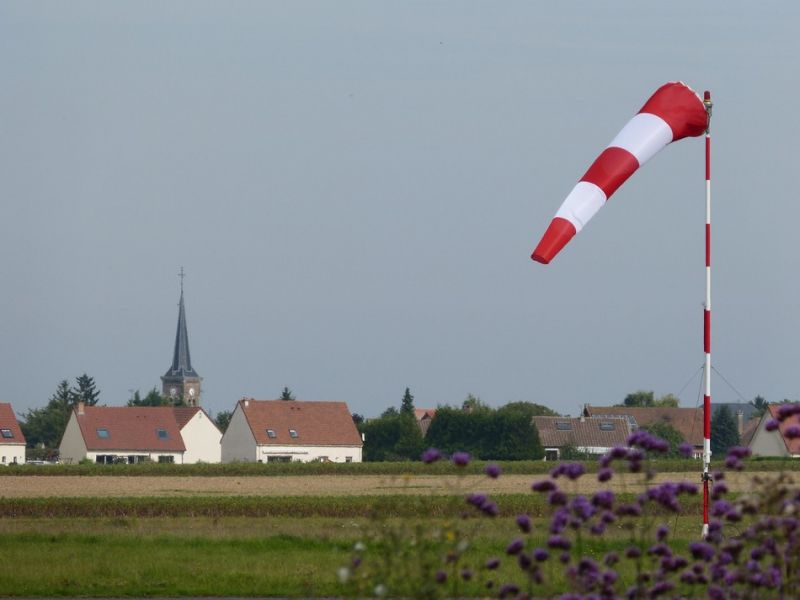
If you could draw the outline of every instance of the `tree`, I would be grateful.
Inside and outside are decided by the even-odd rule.
[[[379,416],[382,418],[390,417],[394,416],[398,416],[400,414],[398,410],[394,407],[390,406]]]
[[[27,442],[28,447],[33,448],[42,444],[45,448],[53,449],[57,447],[62,437],[72,409],[77,402],[76,393],[71,389],[67,380],[62,380],[58,385],[56,392],[52,395],[46,406],[38,409],[31,409],[23,416],[24,422],[20,425]]]
[[[522,401],[508,403],[497,410],[500,412],[521,412],[527,415],[531,418],[535,416],[560,416],[558,413],[546,406],[530,402]]]
[[[669,443],[670,449],[666,454],[671,457],[682,456],[678,448],[685,441],[681,433],[671,425],[669,423],[661,421],[652,423],[641,428]]]
[[[711,421],[711,448],[712,454],[725,455],[731,447],[739,445],[740,439],[736,420],[727,406],[723,405],[714,411]]]
[[[295,398],[292,392],[288,387],[284,387],[283,391],[282,391],[280,399],[286,401],[290,401],[295,400]]]
[[[768,402],[761,396],[757,395],[750,403],[755,409],[753,416],[758,417],[762,416],[766,411],[768,406]]]
[[[358,413],[352,413],[351,417],[354,423],[357,427],[363,423],[365,422],[364,416]]]
[[[622,404],[616,406],[635,407],[679,407],[679,399],[672,394],[667,394],[659,398],[655,398],[654,391],[639,390],[629,394],[625,398]]]
[[[154,386],[143,399],[138,389],[136,390],[133,395],[128,401],[127,406],[132,407],[149,407],[172,406],[185,406],[185,402],[179,398],[174,400],[161,394]]]
[[[77,401],[82,401],[87,406],[93,406],[97,404],[101,392],[96,388],[96,384],[93,378],[85,373],[76,378],[76,386],[72,389]]]
[[[214,418],[215,423],[222,433],[225,433],[230,423],[232,415],[232,411],[221,411],[216,414],[215,419]]]
[[[424,443],[421,432],[414,418],[407,415],[393,414],[363,423],[360,428],[365,437],[363,452],[365,461],[419,460],[424,448]]]
[[[474,396],[473,394],[469,393],[467,397],[462,404],[462,410],[468,412],[472,412],[484,410],[488,410],[489,409],[478,396]]]
[[[407,387],[404,394],[401,404],[400,410],[400,414],[405,415],[409,415],[413,417],[415,413],[414,400],[414,396],[410,393],[410,389]]]

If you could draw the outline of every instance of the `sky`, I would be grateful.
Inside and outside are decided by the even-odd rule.
[[[797,167],[800,3],[792,2],[397,2],[302,0],[293,2],[1,2],[0,17],[0,399],[20,413],[45,405],[60,381],[88,373],[101,389],[101,404],[123,405],[135,390],[151,390],[171,365],[182,268],[192,364],[204,379],[201,403],[210,413],[232,409],[239,398],[276,399],[285,385],[301,400],[344,400],[353,412],[375,417],[411,389],[417,406],[458,405],[471,393],[492,407],[523,399],[575,415],[583,404],[612,405],[637,389],[680,395],[682,406],[697,406],[700,389],[704,287],[704,153],[702,137],[671,144],[633,176],[549,266],[528,258],[564,197],[603,148],[660,84],[678,79],[713,96],[712,399],[721,402],[800,399],[798,325]]]

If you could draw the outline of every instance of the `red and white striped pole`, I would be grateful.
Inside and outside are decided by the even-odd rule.
[[[708,116],[708,123],[705,135],[705,197],[706,203],[705,240],[705,261],[706,281],[704,311],[704,352],[705,356],[704,371],[704,435],[703,458],[703,520],[702,537],[706,539],[709,529],[709,485],[710,479],[709,470],[711,455],[710,441],[711,437],[711,143],[710,126],[712,107],[711,95],[709,91],[704,91],[704,103]]]

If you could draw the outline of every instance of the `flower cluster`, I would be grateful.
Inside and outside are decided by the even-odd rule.
[[[742,600],[750,598],[799,598],[800,591],[800,492],[787,473],[770,479],[753,477],[751,491],[732,497],[726,482],[726,473],[742,470],[751,450],[743,447],[731,448],[724,460],[724,469],[712,473],[710,519],[707,534],[702,538],[698,524],[697,539],[675,543],[677,516],[686,512],[686,499],[697,495],[700,487],[694,483],[659,481],[650,469],[650,457],[668,452],[669,444],[641,429],[628,437],[628,447],[617,446],[598,459],[597,482],[590,486],[580,480],[587,471],[584,462],[561,463],[551,470],[549,476],[532,482],[531,490],[545,502],[547,517],[538,523],[526,511],[514,516],[515,535],[504,547],[504,558],[492,557],[470,567],[456,565],[460,546],[441,557],[428,582],[420,582],[420,597],[445,597],[454,594],[444,586],[454,580],[473,586],[481,575],[492,574],[483,591],[501,598],[557,598],[561,600],[594,600],[676,598],[710,598],[714,600]],[[800,414],[800,403],[782,406],[766,426],[768,430],[781,430],[788,439],[800,437],[800,426],[784,422]],[[615,477],[615,463],[620,463],[621,470],[642,475],[626,475],[623,483],[637,477],[644,490],[638,493],[616,492],[601,486]],[[498,504],[482,493],[470,493],[465,499],[478,515],[496,517],[501,513]],[[471,459],[466,453],[455,453],[449,458],[456,467],[464,467]],[[488,465],[483,472],[492,480],[501,476],[498,465]],[[444,458],[433,448],[422,455],[426,463]],[[360,567],[360,554],[346,570],[347,575]],[[680,453],[691,457],[693,447],[681,446]],[[377,597],[381,589],[366,590]]]

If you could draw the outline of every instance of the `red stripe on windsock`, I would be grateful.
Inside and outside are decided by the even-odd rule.
[[[709,395],[704,395],[704,439],[710,439],[711,433],[711,420],[710,416],[711,410],[711,399]]]
[[[553,258],[569,241],[576,233],[576,229],[574,225],[567,220],[556,216],[551,222],[548,228],[537,246],[531,256],[532,259],[543,264],[548,264]]]
[[[579,181],[593,183],[605,192],[606,200],[639,168],[639,162],[631,152],[618,147],[607,147],[598,157]]]
[[[704,352],[709,355],[711,351],[711,312],[708,310],[704,310]]]
[[[711,164],[710,145],[711,141],[710,139],[710,135],[707,134],[705,139],[706,153],[705,151],[706,174],[706,181],[711,181]]]
[[[708,124],[708,115],[703,102],[696,93],[683,83],[673,82],[660,87],[643,106],[639,112],[652,114],[661,118],[669,125],[673,132],[673,142],[687,137],[699,136],[705,132]]]

